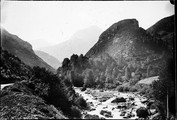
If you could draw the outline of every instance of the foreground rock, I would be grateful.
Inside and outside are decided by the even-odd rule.
[[[99,119],[99,116],[97,115],[92,115],[88,114],[83,118],[88,119]]]
[[[115,103],[126,102],[126,99],[122,97],[119,97],[115,99],[110,103]]]
[[[104,116],[109,118],[112,117],[113,117],[110,111],[105,110],[101,110],[100,114]]]
[[[149,114],[148,110],[144,107],[140,107],[139,110],[138,108],[136,112],[138,117],[141,118],[146,118],[150,115]]]

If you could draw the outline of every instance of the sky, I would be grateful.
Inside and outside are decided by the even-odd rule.
[[[95,25],[102,29],[103,31],[105,30],[114,23],[124,19],[136,18],[139,22],[139,26],[146,29],[154,24],[159,20],[163,18],[174,14],[174,6],[168,1],[50,1],[6,1],[2,1],[1,4],[1,26],[9,32],[18,36],[22,39],[31,43],[34,49],[40,48],[41,47],[48,46],[60,43],[69,39],[73,34],[79,30]]]

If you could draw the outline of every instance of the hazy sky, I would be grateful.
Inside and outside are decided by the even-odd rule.
[[[18,1],[11,1],[7,2],[1,2],[1,25],[9,32],[17,35],[21,38],[26,41],[31,42],[34,48],[41,47],[43,46],[40,41],[46,41],[42,43],[47,45],[56,44],[69,39],[76,31],[89,27],[93,25],[97,25],[99,27],[103,30],[105,30],[114,23],[124,19],[131,18],[135,18],[139,21],[139,25],[145,29],[149,27],[155,23],[159,20],[170,15],[174,14],[174,6],[168,1],[107,1],[51,1],[53,2],[47,1],[38,2],[36,1],[24,1],[26,2]]]

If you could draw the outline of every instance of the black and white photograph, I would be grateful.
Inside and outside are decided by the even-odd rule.
[[[176,79],[176,43],[175,0],[148,0],[146,1],[136,0],[90,1],[58,1],[26,0],[28,1],[10,0],[1,0],[1,15],[0,20],[1,44],[0,51],[1,55],[0,78],[0,120],[35,119],[103,119],[126,120],[177,120]]]

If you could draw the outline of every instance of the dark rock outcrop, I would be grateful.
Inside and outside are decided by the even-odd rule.
[[[140,108],[136,110],[136,113],[139,118],[146,118],[150,115],[149,114],[148,110],[144,107],[140,107]]]
[[[126,102],[126,99],[122,97],[119,97],[117,98],[112,101],[111,102],[111,103],[115,103]]]

